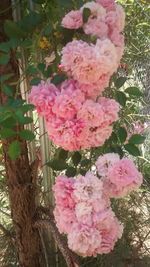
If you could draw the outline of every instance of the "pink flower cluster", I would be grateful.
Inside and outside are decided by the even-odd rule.
[[[54,212],[54,214],[57,226],[60,232],[67,234],[68,240],[68,245],[70,249],[74,251],[78,254],[84,257],[89,256],[96,256],[97,254],[108,253],[113,249],[116,242],[121,237],[123,229],[122,225],[120,223],[111,209],[109,200],[103,193],[103,184],[93,173],[89,172],[84,176],[79,176],[75,178],[68,178],[65,176],[57,176],[56,183],[53,188],[54,193],[55,197],[56,206]]]
[[[113,73],[117,70],[118,64],[118,56],[117,51],[113,43],[108,39],[102,40],[98,39],[96,45],[86,43],[80,40],[79,41],[75,40],[67,44],[62,50],[62,56],[61,65],[64,71],[69,75],[79,82],[80,84],[89,85],[95,86],[95,88],[99,88],[99,82],[101,85],[101,78],[103,84],[103,78],[106,77],[108,82]],[[100,90],[103,91],[105,87],[100,87]]]
[[[50,80],[46,82],[42,81],[39,85],[33,86],[29,97],[29,101],[35,105],[39,115],[44,117],[49,137],[55,144],[67,150],[72,151],[88,148],[102,146],[112,133],[112,124],[118,120],[119,105],[115,100],[104,97],[101,95],[105,88],[108,87],[110,78],[117,69],[124,50],[124,38],[122,32],[124,28],[125,20],[125,15],[121,6],[116,4],[114,0],[95,0],[87,3],[79,10],[69,12],[62,20],[62,27],[78,30],[81,26],[86,35],[96,36],[97,40],[95,44],[84,42],[80,40],[74,40],[66,45],[62,50],[61,69],[68,75],[68,79],[57,86],[53,85]],[[111,204],[110,199],[124,196],[136,189],[142,184],[143,177],[137,169],[132,161],[126,158],[120,159],[117,154],[111,153],[99,157],[96,163],[98,177],[91,172],[87,172],[85,176],[80,175],[75,178],[68,178],[64,175],[59,175],[53,188],[56,206],[54,210],[54,215],[58,229],[62,233],[67,234],[69,248],[84,257],[108,253],[114,248],[116,242],[121,236],[123,231],[123,227],[116,217],[111,208]],[[90,15],[86,23],[83,22],[83,13],[85,8],[90,9]]]
[[[99,157],[96,163],[98,173],[101,178],[102,176],[103,186],[104,184],[104,189],[108,197],[112,197],[117,198],[125,196],[131,192],[131,191],[135,190],[140,187],[143,181],[143,179],[142,175],[137,169],[132,160],[126,158],[120,159],[118,155],[114,153],[109,153]]]
[[[96,103],[93,99],[86,99],[84,92],[80,88],[79,84],[75,81],[70,79],[62,83],[58,88],[49,82],[43,82],[37,86],[33,86],[30,96],[30,100],[36,107],[39,115],[44,116],[49,137],[55,144],[62,147],[67,150],[73,151],[75,150],[86,149],[103,145],[105,141],[109,138],[112,132],[112,123],[118,119],[119,105],[115,100],[106,98],[101,96]]]
[[[114,197],[115,198],[122,197],[128,194],[133,190],[137,189],[141,184],[143,179],[141,174],[137,169],[132,161],[126,158],[120,159],[119,155],[113,153],[109,153],[99,157],[96,163],[99,178],[91,172],[87,172],[85,176],[80,175],[74,178],[68,178],[64,175],[61,175],[56,178],[56,182],[53,188],[56,206],[54,210],[55,221],[60,232],[61,233],[67,234],[69,248],[78,254],[84,257],[91,256],[95,256],[98,254],[105,254],[112,251],[118,239],[122,237],[123,228],[122,224],[119,222],[111,208],[110,198]]]
[[[57,145],[67,150],[72,151],[83,149],[88,149],[92,147],[97,147],[103,145],[110,136],[112,132],[112,124],[118,119],[119,105],[115,100],[110,99],[100,96],[105,88],[109,86],[110,77],[117,70],[123,49],[123,37],[121,33],[124,27],[124,21],[125,17],[122,8],[113,1],[107,0],[101,0],[96,2],[92,1],[87,3],[79,10],[69,12],[62,20],[62,26],[71,29],[76,29],[83,27],[85,34],[95,35],[98,38],[95,44],[85,42],[81,40],[74,40],[70,42],[62,49],[61,68],[68,76],[68,79],[57,86],[57,87],[49,81],[45,82],[43,81],[37,86],[33,86],[29,98],[31,103],[35,105],[39,114],[45,118],[49,138]],[[83,16],[84,8],[88,8],[91,12],[87,22],[83,24]]]
[[[122,32],[124,28],[125,24],[125,14],[123,9],[120,5],[116,4],[114,0],[96,0],[96,2],[92,1],[85,4],[83,6],[81,9],[76,11],[72,11],[65,15],[65,16],[62,21],[62,26],[69,29],[78,29],[82,27],[85,33],[89,35],[93,35],[102,40],[106,39],[107,38],[111,40],[116,47],[119,62],[121,58],[123,53],[124,47],[124,38]],[[89,9],[91,13],[86,23],[84,23],[82,18],[83,14],[84,8],[88,8]]]
[[[62,26],[65,28],[73,29],[77,29],[81,27],[82,27],[83,23],[82,12],[79,10],[75,11],[72,11],[67,14],[63,19],[62,22]]]
[[[80,9],[81,10],[72,11],[65,15],[62,21],[62,26],[69,29],[76,29],[83,28],[84,32],[89,35],[98,37],[96,44],[87,43],[80,40],[74,40],[66,45],[62,50],[61,69],[67,73],[69,77],[71,77],[79,82],[81,90],[85,92],[88,97],[95,97],[100,94],[108,87],[111,75],[116,71],[120,62],[124,49],[124,37],[122,33],[125,25],[125,14],[123,9],[120,5],[116,4],[114,0],[98,0],[85,3]],[[85,8],[88,8],[91,12],[87,22],[85,24],[83,21],[83,13]]]
[[[52,109],[56,95],[58,94],[58,91],[56,87],[51,83],[47,81],[47,82],[42,81],[41,83],[36,86],[33,86],[31,91],[29,95],[29,99],[32,104],[34,104],[39,115],[48,117],[52,115]]]

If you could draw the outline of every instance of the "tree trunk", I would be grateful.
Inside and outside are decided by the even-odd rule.
[[[42,255],[40,243],[40,239],[39,234],[37,230],[33,228],[33,221],[36,209],[36,205],[35,196],[36,194],[35,175],[30,165],[28,157],[28,152],[26,142],[20,140],[21,144],[22,151],[20,156],[17,160],[13,161],[9,158],[8,151],[9,141],[5,140],[2,140],[3,146],[4,156],[7,178],[8,189],[9,195],[12,218],[16,236],[16,243],[18,255],[19,265],[21,267],[43,267],[42,260]],[[0,42],[4,42],[6,39],[3,29],[5,19],[12,19],[11,1],[5,0],[0,2]],[[10,61],[7,65],[0,66],[0,76],[6,74],[13,73],[16,81],[19,77],[17,64],[12,54]],[[1,104],[5,104],[6,98],[0,90],[0,100]]]
[[[33,178],[31,169],[28,161],[26,144],[24,143],[22,146],[22,154],[19,159],[15,161],[11,161],[7,153],[7,144],[4,145],[5,161],[5,165],[7,172],[7,178],[11,210],[12,218],[15,230],[16,236],[16,241],[17,249],[18,253],[19,263],[21,267],[38,267],[43,266],[39,263],[41,263],[41,259],[40,242],[38,233],[33,227],[33,221],[35,213],[36,208],[35,201],[35,186],[33,182]]]

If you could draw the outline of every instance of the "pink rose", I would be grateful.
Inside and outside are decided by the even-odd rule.
[[[83,26],[82,12],[77,10],[75,11],[71,11],[67,14],[65,16],[62,21],[62,23],[61,23],[64,28],[73,29],[77,29]]]

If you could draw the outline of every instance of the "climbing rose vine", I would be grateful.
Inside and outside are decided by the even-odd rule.
[[[122,33],[125,23],[125,15],[122,7],[116,4],[114,0],[99,0],[86,3],[78,10],[73,10],[64,16],[61,23],[62,27],[72,30],[85,36],[84,41],[79,38],[74,39],[62,48],[59,70],[67,76],[66,80],[56,85],[51,78],[46,81],[42,81],[37,86],[33,86],[29,97],[30,102],[34,104],[39,115],[44,117],[49,137],[55,145],[59,146],[68,151],[74,151],[102,146],[112,133],[113,127],[113,123],[119,119],[118,115],[120,108],[119,104],[115,100],[104,96],[103,93],[108,86],[112,75],[116,72],[123,54],[124,48],[124,37]],[[76,177],[69,178],[65,175],[59,175],[56,179],[56,183],[53,188],[56,206],[54,210],[54,214],[57,226],[60,232],[67,235],[68,243],[69,248],[84,257],[89,256],[95,256],[98,254],[108,253],[113,249],[116,242],[122,235],[123,227],[116,217],[111,207],[111,198],[116,198],[123,197],[139,187],[142,183],[143,178],[132,161],[126,158],[120,159],[119,155],[113,153],[109,153],[99,157],[95,165],[96,172],[88,171],[85,176],[79,175]]]
[[[64,175],[58,176],[56,179],[56,183],[53,188],[56,206],[54,212],[55,219],[60,233],[64,233],[68,235],[68,247],[83,257],[90,256],[95,256],[98,254],[109,253],[113,249],[116,242],[122,236],[123,228],[122,224],[119,222],[111,208],[111,203],[110,198],[114,198],[123,197],[140,186],[143,179],[141,173],[139,173],[132,161],[126,158],[120,159],[118,154],[113,153],[109,153],[99,157],[96,163],[97,172],[95,174],[89,171],[84,177],[80,175],[74,178],[68,178]],[[101,177],[101,180],[97,177]]]
[[[114,1],[92,1],[84,5],[80,10],[72,11],[65,15],[62,21],[62,26],[74,30],[79,28],[83,30],[85,34],[93,36],[97,39],[95,43],[90,43],[80,40],[74,40],[70,42],[62,49],[60,67],[61,71],[66,73],[69,78],[56,87],[50,80],[45,82],[43,81],[38,85],[33,87],[30,96],[30,100],[36,107],[39,114],[45,118],[46,125],[49,137],[57,145],[67,150],[72,151],[83,149],[89,149],[92,147],[97,147],[103,145],[107,139],[111,136],[112,130],[112,124],[118,119],[119,105],[115,100],[102,97],[102,92],[108,87],[110,79],[113,73],[116,72],[122,56],[124,48],[124,38],[122,32],[124,26],[125,16],[122,7],[114,3]],[[89,9],[90,14],[86,23],[83,20],[84,9]]]

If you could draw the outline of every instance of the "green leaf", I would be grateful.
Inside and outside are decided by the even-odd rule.
[[[30,13],[25,17],[21,20],[20,25],[22,29],[28,33],[32,32],[38,25],[42,22],[43,18],[41,14],[34,11],[30,11]]]
[[[138,146],[137,148],[134,144],[126,144],[124,147],[126,151],[130,154],[134,156],[140,156],[141,154],[139,148],[138,150]]]
[[[73,167],[68,167],[65,174],[69,177],[74,177],[76,174],[76,169]]]
[[[23,40],[21,44],[22,47],[27,48],[31,47],[32,45],[32,39],[28,39],[30,38]]]
[[[22,40],[20,40],[17,38],[11,38],[9,41],[10,48],[15,49],[13,48],[17,48],[20,44],[21,47],[22,43]],[[17,53],[17,52],[16,51],[16,53]]]
[[[8,42],[4,42],[0,43],[0,51],[7,53],[9,52],[10,48],[10,43]]]
[[[112,151],[112,146],[108,146],[108,144],[104,149],[104,153],[110,153],[115,151]],[[101,155],[101,154],[102,153],[98,154]]]
[[[68,156],[68,151],[64,150],[65,149],[60,149],[58,156],[58,158],[62,160],[66,160]]]
[[[52,70],[51,66],[48,66],[46,70],[44,71],[43,75],[47,78],[49,78],[52,74]]]
[[[45,164],[53,169],[53,170],[60,171],[67,169],[68,165],[67,164],[64,160],[59,159],[55,159],[53,160],[48,162]]]
[[[120,77],[115,81],[115,85],[117,89],[118,89],[123,86],[127,79],[126,77]]]
[[[6,20],[4,24],[4,30],[7,36],[11,38],[21,38],[25,37],[25,34],[17,24],[18,23],[14,23],[16,22],[10,20]]]
[[[116,94],[116,98],[120,105],[123,105],[121,106],[125,107],[127,99],[126,95],[122,92],[121,91],[117,91]]]
[[[0,123],[6,119],[12,117],[13,115],[12,116],[12,111],[10,111],[8,105],[6,104],[2,105],[0,105]]]
[[[24,113],[20,110],[16,110],[15,115],[16,119],[18,123],[22,124],[22,123],[24,120]]]
[[[87,172],[88,171],[84,169],[80,169],[80,174],[84,176],[85,176],[85,175]]]
[[[91,14],[91,10],[88,8],[84,8],[83,11],[83,21],[85,24],[88,20]]]
[[[119,138],[121,143],[124,143],[126,140],[127,136],[127,132],[125,128],[124,127],[120,127],[118,131],[118,136]]]
[[[38,67],[39,70],[43,73],[46,67],[47,66],[43,63],[39,63],[37,67]]]
[[[13,96],[14,91],[13,87],[12,87],[8,85],[3,85],[2,90],[7,96]]]
[[[0,121],[1,126],[8,128],[13,128],[16,124],[16,120],[12,117],[9,116],[9,117],[5,119],[4,119],[2,122],[0,118],[1,123]]]
[[[20,99],[16,99],[12,98],[8,100],[8,105],[15,109],[20,107],[24,104],[25,100]]]
[[[57,85],[66,80],[66,78],[67,78],[65,74],[58,74],[56,75],[55,75],[51,82],[56,85]]]
[[[118,137],[116,133],[114,132],[113,131],[110,137],[107,142],[110,143],[117,143],[118,141]]]
[[[41,82],[41,78],[35,78],[30,81],[30,85],[37,85]]]
[[[23,113],[27,113],[29,111],[35,110],[33,109],[35,108],[34,105],[30,104],[26,104],[22,106],[21,105],[20,109]]]
[[[9,62],[10,56],[9,54],[1,54],[0,57],[0,63],[1,65],[5,65]]]
[[[19,136],[23,139],[29,141],[31,141],[35,139],[35,137],[34,133],[33,133],[29,130],[25,129],[19,132]]]
[[[133,134],[129,140],[129,143],[134,144],[143,144],[146,138],[145,136],[138,134],[134,134],[134,136]]]
[[[129,87],[124,91],[127,92],[129,95],[139,97],[143,96],[143,94],[139,89],[138,87]]]
[[[36,68],[32,65],[28,66],[28,68],[26,70],[27,74],[37,74],[37,68]]]
[[[21,122],[20,120],[20,124],[24,125],[29,124],[33,122],[33,119],[30,117],[27,116],[23,118]]]
[[[62,28],[61,31],[63,37],[62,42],[63,45],[65,45],[69,42],[71,42],[74,36],[75,31],[72,29],[70,29]]]
[[[81,162],[81,166],[84,167],[88,166],[91,162],[90,159],[83,159]]]
[[[124,153],[121,147],[122,146],[116,145],[111,147],[110,148],[110,152],[113,152],[119,154],[121,158],[123,157]],[[109,153],[108,151],[107,153]]]
[[[21,147],[19,142],[17,141],[12,142],[9,146],[8,151],[8,153],[9,155],[12,160],[16,160],[20,155],[21,151]]]
[[[76,166],[80,163],[82,157],[80,153],[78,151],[74,153],[72,157],[73,164]]]
[[[0,76],[0,83],[2,83],[6,81],[7,80],[8,80],[13,76],[15,75],[12,73],[8,74],[7,74]]]
[[[14,130],[8,128],[4,128],[0,130],[0,135],[2,139],[3,137],[3,139],[12,137],[17,134],[16,133]]]
[[[24,113],[20,110],[17,110],[15,113],[16,118],[19,124],[23,125],[28,124],[33,122],[33,119],[31,117],[25,116],[24,117]]]

